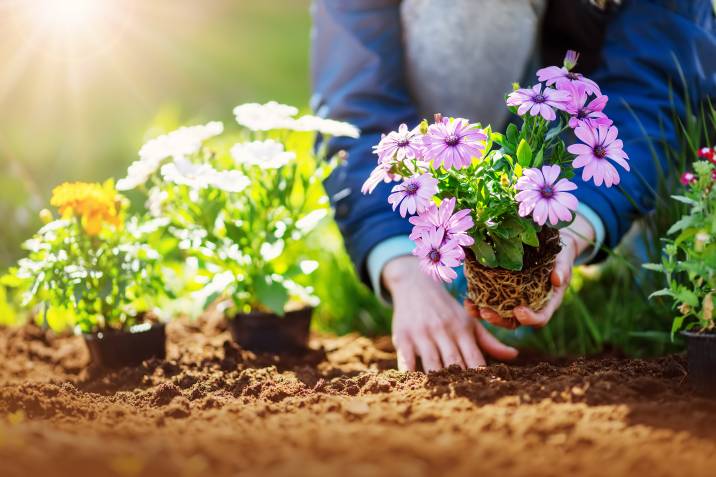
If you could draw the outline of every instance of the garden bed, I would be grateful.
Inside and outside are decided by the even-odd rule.
[[[515,365],[496,364],[482,370],[451,369],[429,375],[392,371],[395,361],[389,339],[371,340],[353,335],[339,338],[313,337],[311,353],[301,358],[280,359],[274,356],[256,356],[235,347],[221,321],[206,319],[197,323],[175,322],[168,326],[168,359],[149,362],[140,367],[109,372],[87,369],[88,354],[80,337],[54,338],[35,327],[0,330],[0,472],[5,477],[36,475],[198,476],[203,475],[435,475],[450,470],[451,475],[640,475],[711,475],[716,465],[716,404],[691,395],[686,382],[684,357],[674,356],[649,361],[606,358],[549,363],[526,359]]]

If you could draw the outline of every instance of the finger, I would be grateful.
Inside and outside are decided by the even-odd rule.
[[[474,318],[480,318],[480,309],[469,299],[465,299],[464,302],[464,307],[468,315]]]
[[[415,339],[415,344],[421,359],[424,371],[427,372],[439,370],[442,366],[437,348],[429,336],[424,335],[421,337]]]
[[[484,352],[497,359],[502,360],[510,360],[515,358],[519,354],[518,350],[502,343],[483,327],[482,323],[476,322],[475,332],[477,337],[477,342],[479,346]]]
[[[491,309],[487,308],[480,308],[480,317],[493,325],[501,327],[508,329],[513,329],[517,327],[516,323],[512,320],[508,320],[501,317],[498,313]]]
[[[564,254],[559,254],[556,260],[554,268],[550,276],[552,285],[555,287],[560,287],[565,286],[570,282],[573,262],[569,258],[569,253]]]
[[[415,371],[416,367],[416,362],[415,349],[410,339],[402,339],[394,340],[394,344],[396,348],[398,371]]]
[[[471,328],[469,332],[461,333],[458,338],[458,346],[465,363],[468,368],[475,368],[485,366],[486,362],[484,357],[477,345],[476,340],[476,335]]]
[[[440,353],[442,362],[445,368],[452,365],[457,365],[464,369],[465,368],[465,364],[454,338],[443,331],[433,334],[433,338],[437,346]]]

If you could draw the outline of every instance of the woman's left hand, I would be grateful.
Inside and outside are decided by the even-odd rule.
[[[577,215],[574,222],[568,227],[560,231],[560,236],[562,243],[562,249],[556,258],[555,265],[550,277],[553,287],[552,296],[546,305],[539,311],[532,310],[525,306],[520,306],[514,309],[513,314],[520,325],[540,328],[546,326],[550,319],[561,304],[571,279],[572,271],[576,258],[593,243],[595,234],[592,225],[580,215]],[[482,319],[494,325],[510,329],[515,328],[514,321],[503,320],[494,310],[487,308],[479,308],[467,299],[465,305],[466,309],[471,316]]]

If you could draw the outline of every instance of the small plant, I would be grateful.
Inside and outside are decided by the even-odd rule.
[[[112,181],[103,184],[89,183],[66,183],[54,188],[50,204],[58,209],[60,218],[55,220],[50,210],[43,210],[41,216],[46,223],[23,247],[30,252],[3,279],[3,283],[23,290],[23,304],[37,306],[46,323],[48,314],[69,310],[75,324],[85,333],[111,329],[123,330],[143,321],[143,313],[151,309],[151,300],[164,293],[158,253],[146,244],[146,234],[151,232],[157,224],[140,222],[135,218],[127,219],[125,215],[126,199],[117,192]]]
[[[679,314],[674,320],[672,326],[672,335],[681,329],[712,333],[716,332],[716,324],[714,320],[714,304],[716,289],[716,202],[716,160],[713,148],[706,147],[698,151],[699,160],[693,162],[693,171],[684,172],[680,177],[680,181],[684,188],[683,195],[673,195],[673,199],[683,204],[686,210],[683,216],[672,225],[663,241],[663,258],[661,264],[645,264],[646,268],[661,272],[666,276],[667,287],[652,294],[651,297],[666,296],[673,298],[675,308]]]
[[[573,70],[579,55],[569,51],[562,67],[549,67],[538,71],[539,83],[527,89],[516,88],[506,97],[510,111],[522,118],[521,127],[511,123],[503,134],[461,118],[448,118],[436,115],[434,124],[424,121],[413,130],[403,125],[396,131],[384,136],[374,150],[378,157],[378,165],[364,184],[363,193],[371,193],[380,182],[397,182],[387,201],[414,225],[411,237],[416,243],[414,254],[418,256],[423,269],[437,280],[450,282],[457,276],[453,268],[465,262],[469,297],[478,305],[491,307],[505,318],[510,318],[514,307],[524,303],[538,310],[546,302],[550,288],[548,277],[560,247],[558,229],[571,223],[579,203],[572,193],[577,187],[570,179],[576,169],[582,169],[582,178],[600,186],[610,187],[619,183],[620,178],[614,163],[629,171],[629,162],[616,128],[603,112],[608,98],[602,95],[597,84]],[[582,142],[567,146],[562,138],[569,129]],[[503,285],[495,294],[494,283]]]
[[[325,146],[316,152],[313,148],[316,132],[326,136],[358,136],[358,131],[350,125],[313,116],[296,117],[298,109],[270,101],[266,104],[243,104],[233,110],[241,129],[230,136],[218,137],[225,131],[221,122],[212,122],[202,126],[185,127],[150,141],[140,150],[140,159],[130,166],[127,177],[118,182],[118,188],[126,190],[142,187],[148,195],[147,207],[153,216],[168,219],[168,232],[177,238],[180,251],[197,271],[199,286],[194,293],[208,305],[219,300],[228,317],[255,312],[269,312],[278,314],[317,304],[309,276],[318,266],[317,262],[306,257],[303,239],[328,215],[329,207],[322,183],[334,168],[336,161],[326,161]]]

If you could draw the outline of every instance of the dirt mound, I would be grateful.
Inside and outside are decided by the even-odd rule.
[[[236,347],[219,320],[204,320],[196,323],[174,322],[168,328],[168,359],[147,361],[142,366],[109,372],[87,367],[88,357],[81,339],[68,336],[56,337],[33,326],[0,332],[0,476],[46,475],[188,476],[213,475],[414,475],[499,473],[503,475],[633,475],[644,471],[654,475],[711,475],[716,464],[716,404],[693,396],[687,388],[684,357],[674,356],[653,360],[595,359],[548,363],[530,360],[518,365],[495,364],[478,370],[449,369],[430,374],[397,372],[390,339],[370,340],[359,336],[313,337],[312,351],[301,357],[259,356]]]

